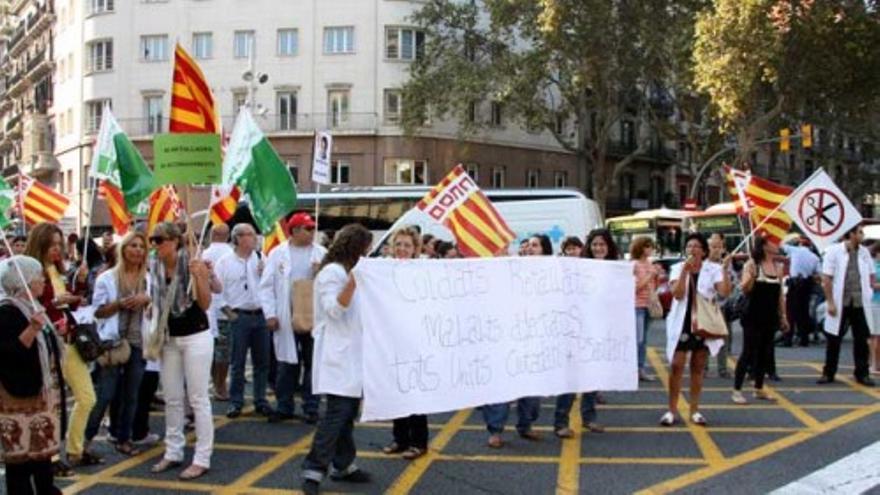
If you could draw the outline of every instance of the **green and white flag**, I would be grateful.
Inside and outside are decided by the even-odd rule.
[[[16,201],[16,194],[14,189],[8,184],[4,178],[0,177],[0,229],[8,227],[11,223],[7,215],[8,211]]]
[[[105,105],[102,115],[101,125],[96,142],[90,170],[90,176],[98,180],[106,180],[122,191],[125,200],[126,206],[130,212],[137,212],[139,208],[149,197],[155,187],[153,175],[139,152],[117,122],[109,108]]]
[[[296,207],[297,196],[296,185],[288,169],[264,135],[247,109],[242,109],[236,121],[227,149],[223,164],[223,185],[237,185],[247,196],[253,218],[261,232],[271,232],[276,222],[289,213]]]

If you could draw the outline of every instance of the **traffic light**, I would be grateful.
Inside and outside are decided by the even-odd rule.
[[[802,146],[805,149],[810,149],[813,144],[813,130],[811,124],[804,124],[801,126]]]
[[[782,128],[779,132],[780,137],[779,148],[781,152],[790,152],[790,133],[791,135],[790,129],[786,128]]]

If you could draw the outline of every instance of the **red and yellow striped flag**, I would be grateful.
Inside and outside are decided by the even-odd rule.
[[[110,215],[111,223],[115,233],[121,236],[126,234],[130,227],[132,217],[127,208],[123,194],[121,190],[108,181],[102,180],[100,183],[99,190],[106,202]]]
[[[745,195],[745,190],[751,178],[751,172],[732,168],[724,165],[725,179],[725,183],[728,189],[730,195],[734,203],[737,215],[744,215],[750,211],[750,206]]]
[[[750,179],[744,191],[750,206],[750,212],[753,225],[760,226],[755,230],[757,234],[762,234],[769,240],[777,244],[781,244],[791,227],[792,220],[782,209],[778,208],[787,198],[794,189],[753,175]]]
[[[417,207],[451,230],[456,239],[460,251],[465,257],[491,257],[503,250],[516,236],[489,200],[465,171],[463,167],[459,164],[417,204]]]
[[[280,221],[275,223],[274,229],[270,232],[264,234],[264,237],[262,250],[265,255],[268,255],[273,249],[288,240]]]
[[[231,219],[236,212],[241,194],[240,190],[234,186],[214,186],[212,189],[212,194],[210,210],[210,219],[213,225],[225,223]]]
[[[22,198],[24,217],[27,223],[32,225],[43,222],[56,223],[62,218],[70,202],[69,198],[59,193],[39,181],[22,174],[19,180],[23,191]]]
[[[172,91],[169,129],[171,133],[217,133],[220,128],[214,97],[201,70],[198,65],[178,43],[175,49],[175,60]]]
[[[173,186],[166,185],[153,192],[149,199],[150,207],[148,214],[148,223],[147,232],[151,234],[154,228],[158,223],[175,221],[183,209],[183,206]]]

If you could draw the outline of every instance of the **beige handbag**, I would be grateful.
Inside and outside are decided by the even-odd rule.
[[[308,333],[312,331],[314,325],[313,308],[313,301],[314,281],[310,279],[300,279],[293,282],[291,290],[291,317],[293,330],[297,333]]]
[[[695,335],[707,338],[724,338],[728,336],[728,329],[725,322],[724,317],[719,305],[701,295],[694,284],[692,288],[695,292],[692,323],[693,325],[692,330]]]
[[[115,342],[109,344],[106,349],[96,360],[101,367],[116,366],[125,364],[129,361],[131,353],[130,343],[124,338],[123,338]]]
[[[652,290],[650,294],[648,311],[650,318],[655,319],[663,319],[664,315],[664,310],[658,295],[655,290]]]

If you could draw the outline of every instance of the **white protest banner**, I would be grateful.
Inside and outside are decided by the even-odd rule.
[[[330,167],[332,148],[332,135],[328,132],[316,132],[313,154],[312,181],[318,184],[330,184],[331,180],[330,173]]]
[[[863,221],[859,212],[821,167],[789,196],[782,208],[811,240],[817,248],[821,251],[830,244],[834,243],[844,234]]]
[[[525,257],[439,260],[362,259],[355,268],[357,306],[364,330],[364,404],[362,420],[379,420],[446,411],[508,401],[525,396],[551,396],[565,393],[598,390],[637,390],[634,280],[631,263],[559,257]]]

